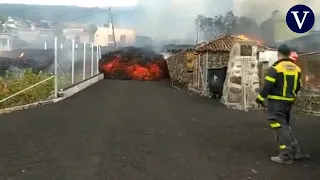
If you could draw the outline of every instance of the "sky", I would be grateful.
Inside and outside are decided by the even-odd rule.
[[[86,7],[97,7],[95,6],[104,7],[112,6],[115,7],[122,7],[135,6],[138,2],[140,0],[92,0],[88,1],[82,0],[78,1],[80,0],[0,0],[0,3],[20,4],[33,4],[52,5],[74,5]]]

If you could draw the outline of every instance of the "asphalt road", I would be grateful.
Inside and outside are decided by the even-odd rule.
[[[216,101],[199,97],[195,95],[189,95],[186,91],[174,89],[165,82],[150,82],[105,80],[100,82],[77,94],[61,102],[9,114],[0,115],[0,180],[7,180],[250,180],[320,180],[320,131],[320,118],[308,116],[297,117],[293,118],[295,131],[303,149],[311,155],[312,159],[299,162],[292,165],[280,165],[272,163],[268,158],[277,153],[277,147],[269,130],[265,115],[257,112],[244,112],[227,109]]]

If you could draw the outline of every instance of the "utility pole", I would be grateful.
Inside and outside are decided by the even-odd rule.
[[[109,26],[111,26],[112,31],[113,41],[115,48],[116,51],[117,49],[116,40],[115,36],[114,25],[113,18],[111,10],[111,7],[109,7]]]
[[[199,28],[197,26],[196,39],[196,45],[195,43],[196,47],[199,43],[199,37],[200,31],[199,33]]]

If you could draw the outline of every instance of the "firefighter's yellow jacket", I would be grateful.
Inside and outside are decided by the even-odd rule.
[[[265,98],[276,100],[285,101],[294,101],[301,87],[301,69],[290,59],[280,59],[271,66],[268,70],[267,76],[265,78],[265,83],[263,88],[260,92],[258,96],[258,99],[263,102]]]

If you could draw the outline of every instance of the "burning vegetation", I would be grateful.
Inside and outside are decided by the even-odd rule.
[[[165,60],[161,54],[157,54],[152,51],[140,48],[132,47],[127,48],[123,48],[123,49],[108,53],[103,55],[101,60],[99,62],[99,71],[104,74],[105,78],[108,79],[134,80],[161,80],[168,79],[169,77],[168,69],[167,64]]]

